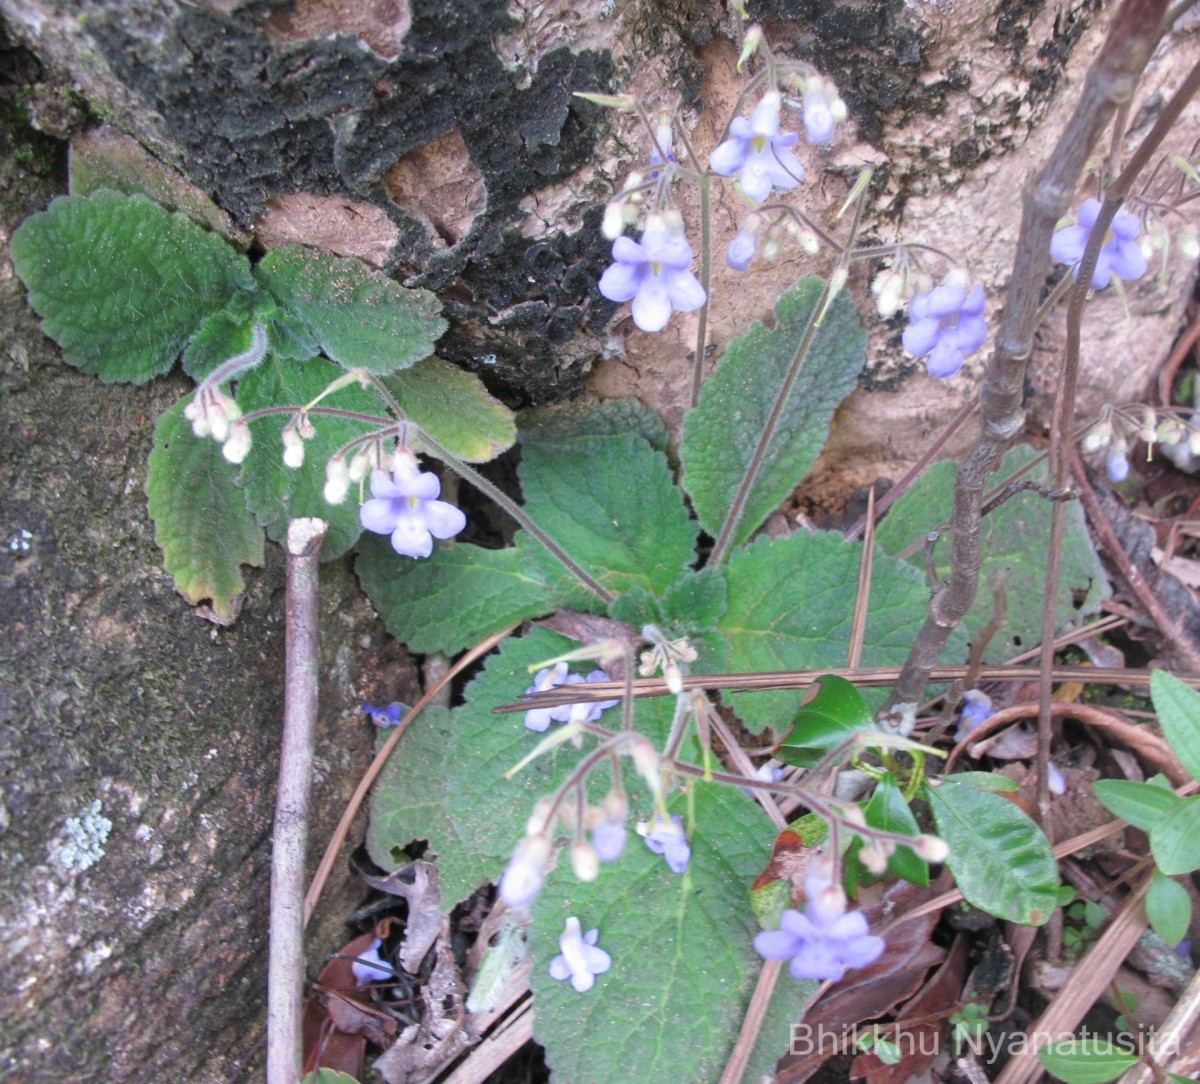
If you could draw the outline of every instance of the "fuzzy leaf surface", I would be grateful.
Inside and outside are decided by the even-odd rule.
[[[427,707],[413,722],[397,744],[373,788],[366,844],[373,861],[386,871],[408,861],[398,853],[416,840],[427,840],[429,847],[426,857],[436,862],[442,910],[448,912],[496,873],[493,862],[487,862],[460,841],[447,810],[447,762],[452,740],[452,713],[444,707]],[[384,741],[391,731],[382,731],[379,740]]]
[[[372,430],[376,426],[354,420],[316,415],[310,417],[317,435],[305,443],[305,460],[299,469],[291,469],[282,463],[282,432],[291,415],[269,415],[252,423],[254,445],[244,464],[242,478],[246,502],[273,541],[283,541],[289,520],[307,515],[324,519],[330,524],[321,551],[322,560],[331,560],[345,553],[362,534],[356,486],[340,505],[330,505],[324,498],[327,459],[345,443]],[[338,366],[318,357],[305,362],[284,362],[269,356],[261,365],[242,376],[237,389],[237,401],[244,413],[272,406],[304,407],[344,373]],[[354,383],[333,393],[320,404],[386,418],[384,403],[377,393]]]
[[[860,545],[828,531],[813,534],[797,533],[782,539],[765,538],[734,552],[726,570],[729,604],[719,626],[731,645],[730,668],[736,672],[836,668],[846,663],[861,553]],[[869,612],[862,662],[865,667],[901,664],[925,613],[928,595],[918,571],[878,554],[874,563]],[[727,700],[754,734],[770,726],[787,726],[805,694],[801,691],[775,691],[728,694]],[[947,650],[957,650],[963,641],[956,634]]]
[[[1197,853],[1196,841],[1200,838],[1200,797],[1194,796],[1180,800],[1156,822],[1150,833],[1151,851],[1159,869],[1166,875],[1186,874],[1200,868],[1200,857]]]
[[[383,536],[370,535],[361,544],[355,568],[367,594],[391,634],[413,651],[427,653],[438,651],[454,653],[510,625],[549,612],[554,606],[528,539],[518,533],[518,546],[493,551],[466,543],[437,543],[430,558],[415,560],[397,554]]]
[[[629,434],[526,444],[519,472],[527,512],[546,533],[604,587],[616,594],[638,585],[655,596],[672,586],[695,557],[696,526],[684,507],[682,496],[674,484],[664,455],[652,449],[643,438]],[[574,581],[564,569],[554,582],[564,584],[561,590],[575,592]]]
[[[534,1028],[556,1080],[624,1084],[632,1080],[716,1081],[735,1040],[761,962],[751,945],[758,928],[747,902],[748,886],[768,858],[775,832],[755,803],[736,790],[698,782],[694,788],[695,825],[690,837],[692,856],[686,874],[676,875],[632,834],[619,861],[602,868],[597,882],[582,885],[571,874],[569,864],[561,861],[534,905],[530,947],[534,962],[530,981],[538,1007]],[[560,952],[558,939],[571,915],[578,917],[583,930],[600,929],[598,945],[612,956],[612,970],[597,977],[595,988],[582,995],[548,975],[548,962]],[[676,798],[671,811],[686,815],[686,801]]]
[[[1173,675],[1157,669],[1151,676],[1151,691],[1153,703],[1166,738],[1185,770],[1196,780],[1200,781],[1200,694]]]
[[[585,398],[522,411],[519,418],[519,439],[523,442],[554,441],[586,436],[616,436],[628,433],[640,435],[656,450],[666,453],[668,448],[668,435],[665,426],[657,412],[631,397],[607,400]]]
[[[65,196],[53,201],[47,211],[32,216],[12,235],[11,252],[17,272],[28,288],[31,306],[43,317],[43,330],[62,347],[66,361],[104,381],[142,383],[170,369],[203,319],[224,308],[237,293],[254,289],[247,259],[181,214],[171,213],[142,196],[127,196],[104,190],[89,196]]]
[[[1039,827],[1017,806],[999,794],[946,780],[938,786],[926,788],[938,834],[949,845],[950,853],[947,863],[965,900],[1000,919],[1037,927],[1047,921],[1057,905],[1058,870],[1049,841]]]
[[[210,438],[196,438],[182,413],[186,398],[162,415],[156,425],[154,445],[150,455],[146,485],[150,514],[155,523],[155,540],[163,552],[165,569],[173,576],[177,588],[192,604],[210,598],[216,620],[228,624],[235,618],[244,585],[240,565],[262,566],[264,559],[263,533],[246,507],[243,492],[234,481],[238,468],[224,459],[220,445]]]
[[[387,382],[409,419],[425,431],[452,455],[467,462],[478,463],[490,461],[513,445],[516,439],[516,423],[513,413],[489,394],[478,377],[434,356],[390,377]],[[419,436],[414,441],[415,449],[420,450]]]
[[[713,377],[704,384],[698,407],[685,415],[680,453],[684,471],[683,482],[703,528],[715,537],[720,531],[786,375],[823,289],[820,280],[810,277],[782,296],[775,306],[776,326],[770,331],[760,323],[729,345]],[[787,497],[808,472],[826,440],[834,410],[854,388],[865,359],[866,338],[849,295],[843,290],[831,305],[786,402],[780,422],[749,495],[734,541],[743,543]]]
[[[257,280],[290,312],[300,317],[308,326],[326,355],[346,368],[361,367],[380,374],[393,373],[429,356],[446,325],[439,314],[441,306],[434,294],[424,290],[410,290],[368,268],[358,260],[340,258],[299,246],[274,249],[254,268]]]
[[[993,593],[986,589],[986,577],[994,571],[1002,572],[1008,604],[1006,624],[991,641],[983,655],[985,661],[999,663],[1041,642],[1041,617],[1039,608],[1022,602],[1043,597],[1046,568],[1046,540],[1049,536],[1052,505],[1037,493],[1025,492],[1015,495],[983,519],[982,545],[984,580],[964,623],[973,638],[993,619]],[[1076,628],[1098,612],[1101,603],[1111,595],[1108,580],[1090,539],[1079,502],[1067,502],[1062,567],[1056,610],[1059,629]],[[944,461],[933,465],[908,493],[898,500],[876,531],[876,540],[886,553],[896,555],[950,517],[956,464]],[[1029,447],[1020,447],[1008,452],[995,479],[999,481],[1031,460],[1036,453]],[[949,538],[944,536],[935,551],[938,576],[946,576],[949,566]],[[1044,464],[1026,476],[1045,483],[1047,477]],[[908,559],[915,567],[924,568],[923,550],[919,550]]]

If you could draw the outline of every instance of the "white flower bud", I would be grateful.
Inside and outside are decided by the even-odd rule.
[[[1188,433],[1188,445],[1190,453],[1195,457],[1200,457],[1200,430],[1190,429]]]
[[[328,461],[326,469],[326,483],[324,489],[324,498],[328,504],[339,505],[346,497],[349,487],[349,473],[344,459],[339,456],[334,456]]]
[[[297,429],[300,437],[306,441],[314,438],[317,433],[316,429],[307,413],[302,413],[297,424]]]
[[[1194,261],[1200,258],[1200,240],[1194,230],[1187,230],[1179,237],[1179,251],[1184,258],[1190,261]]]
[[[1082,451],[1086,454],[1095,453],[1108,446],[1112,438],[1113,430],[1111,423],[1106,419],[1091,428],[1081,442]]]
[[[1182,440],[1186,432],[1184,426],[1177,418],[1167,417],[1160,422],[1157,429],[1157,440],[1166,444],[1176,444]]]
[[[348,468],[348,476],[350,481],[355,483],[359,482],[369,474],[372,468],[372,462],[371,457],[367,451],[361,450],[351,458]]]
[[[230,428],[229,435],[222,447],[222,455],[230,462],[236,464],[243,462],[252,445],[252,438],[248,424],[240,420],[236,420]]]
[[[305,450],[304,441],[296,427],[288,426],[282,431],[282,441],[284,448],[282,459],[285,465],[291,469],[299,469],[303,464],[305,456]]]
[[[819,238],[812,231],[804,230],[799,235],[800,244],[803,251],[809,256],[813,256],[819,253],[821,247]]]
[[[589,883],[597,879],[599,872],[599,859],[593,846],[587,840],[577,840],[570,848],[570,859],[573,872],[579,881]]]
[[[925,834],[916,838],[911,846],[914,853],[922,860],[933,863],[941,863],[945,862],[950,852],[949,847],[944,840],[937,836]]]
[[[859,852],[859,857],[866,869],[875,876],[882,876],[887,870],[887,858],[877,845],[866,845]]]
[[[606,205],[602,222],[601,231],[604,237],[610,240],[614,240],[622,234],[624,227],[624,204],[619,202],[611,202]]]

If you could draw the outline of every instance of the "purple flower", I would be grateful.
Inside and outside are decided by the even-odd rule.
[[[598,939],[598,929],[593,929],[582,935],[579,919],[571,915],[566,921],[564,933],[560,935],[559,942],[562,953],[551,960],[548,970],[553,979],[560,981],[570,978],[573,988],[581,994],[592,988],[595,981],[594,976],[609,971],[612,962],[609,954],[595,945]]]
[[[381,940],[377,937],[369,950],[361,954],[351,961],[351,968],[356,982],[361,985],[376,982],[389,980],[395,978],[395,972],[393,968],[382,960],[379,951],[382,946]]]
[[[858,911],[847,912],[844,892],[811,867],[806,882],[807,900],[804,913],[790,909],[783,911],[780,930],[759,932],[754,939],[755,950],[766,959],[790,960],[789,971],[796,980],[806,979],[840,981],[847,969],[863,967],[875,961],[884,952],[885,944],[882,938],[870,935],[865,917]]]
[[[642,823],[638,825],[639,834],[643,834],[645,844],[653,853],[662,855],[671,871],[676,874],[683,874],[688,867],[691,852],[683,829],[682,818],[677,814],[667,817],[657,816],[651,824]]]
[[[1141,229],[1141,222],[1136,215],[1118,209],[1097,258],[1091,281],[1093,289],[1103,289],[1109,285],[1113,277],[1123,280],[1136,280],[1147,271],[1147,261],[1136,241]],[[1055,261],[1074,266],[1076,276],[1095,221],[1102,205],[1098,199],[1087,199],[1080,205],[1076,218],[1077,224],[1054,232],[1050,245],[1050,255]]]
[[[525,713],[525,727],[540,733],[547,730],[551,722],[597,722],[605,710],[617,704],[619,700],[600,701],[534,708]],[[526,689],[526,695],[549,690],[561,686],[609,681],[609,675],[602,670],[594,670],[585,677],[567,673],[567,663],[561,662],[552,667],[540,670],[535,676],[534,683]]]
[[[381,470],[374,471],[371,480],[372,499],[365,502],[360,509],[360,519],[364,528],[375,533],[390,534],[392,546],[398,553],[415,558],[428,557],[432,552],[433,538],[447,539],[462,531],[466,524],[466,517],[457,507],[436,499],[440,493],[440,482],[434,473],[419,471],[417,460],[411,453],[396,453],[391,476]]]
[[[640,241],[618,236],[613,245],[614,263],[604,271],[599,283],[600,293],[608,299],[617,302],[633,301],[632,314],[635,323],[643,332],[658,332],[667,324],[673,309],[688,313],[700,308],[707,300],[705,292],[691,270],[693,253],[683,234],[682,227],[671,227],[663,215],[650,215]]]
[[[543,885],[550,855],[551,847],[548,837],[542,835],[526,836],[518,845],[502,875],[498,889],[499,896],[508,907],[515,909],[527,907],[537,896]]]
[[[730,243],[727,250],[727,263],[730,268],[739,271],[743,271],[747,268],[754,256],[757,245],[757,238],[752,230],[747,227],[742,227]]]
[[[623,851],[626,840],[626,829],[624,821],[620,819],[610,819],[603,821],[594,828],[592,835],[592,844],[599,859],[604,862],[611,862],[617,860]]]
[[[832,139],[836,123],[846,118],[847,112],[844,104],[830,83],[818,76],[812,76],[806,79],[803,102],[803,119],[809,143],[826,144]]]
[[[1047,784],[1049,793],[1056,796],[1061,796],[1065,794],[1067,789],[1067,785],[1066,780],[1059,769],[1051,762],[1048,766],[1048,779]]]
[[[1127,454],[1127,443],[1121,439],[1110,444],[1106,456],[1106,471],[1110,480],[1114,484],[1118,484],[1126,480],[1129,473],[1130,465]]]
[[[377,727],[384,728],[398,726],[401,720],[401,705],[394,701],[385,708],[377,708],[367,703],[362,703],[362,711],[370,716],[371,720]]]
[[[965,357],[978,349],[986,339],[987,329],[983,314],[985,303],[983,287],[977,284],[968,293],[965,284],[949,279],[929,292],[913,296],[908,305],[910,325],[902,335],[904,350],[915,358],[928,357],[927,368],[931,376],[946,378],[955,375],[962,366]]]
[[[767,92],[749,118],[735,117],[730,126],[731,136],[714,150],[710,158],[710,169],[722,176],[737,175],[742,190],[751,201],[759,203],[766,199],[773,187],[788,190],[798,186],[804,175],[803,166],[789,149],[799,140],[795,133],[781,133],[779,129],[781,98],[778,92]]]
[[[995,713],[992,701],[988,695],[977,689],[972,689],[963,694],[962,709],[955,735],[956,741],[960,741]]]

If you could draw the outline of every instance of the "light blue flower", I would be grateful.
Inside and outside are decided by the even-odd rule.
[[[799,140],[796,133],[780,133],[781,95],[773,91],[766,93],[749,118],[735,117],[730,126],[730,138],[721,143],[712,153],[709,164],[714,173],[724,176],[737,176],[742,191],[752,202],[759,203],[768,197],[773,187],[788,190],[797,187],[805,176],[803,166],[789,148]]]
[[[1099,253],[1091,281],[1093,289],[1102,289],[1108,286],[1114,277],[1123,280],[1137,280],[1147,271],[1147,261],[1136,241],[1141,229],[1139,217],[1123,210],[1117,210]],[[1058,262],[1073,265],[1076,277],[1091,231],[1102,205],[1098,199],[1087,199],[1081,204],[1076,217],[1076,224],[1054,232],[1050,245],[1050,256]]]
[[[841,889],[814,869],[814,862],[806,879],[807,898],[804,913],[790,909],[783,911],[780,929],[760,932],[754,939],[755,950],[766,959],[790,961],[788,970],[796,980],[839,981],[848,969],[864,967],[878,959],[886,947],[882,938],[869,934],[866,920],[860,911],[846,911],[846,898]]]
[[[988,695],[977,689],[973,689],[963,693],[962,706],[959,722],[955,735],[955,740],[960,741],[968,735],[991,716],[994,712],[993,702]]]
[[[732,270],[743,271],[748,267],[754,256],[757,246],[757,238],[754,232],[748,227],[742,227],[729,244],[727,251],[727,264]]]
[[[541,834],[525,837],[518,845],[503,873],[498,888],[498,895],[508,907],[515,909],[527,907],[536,898],[544,883],[551,850],[549,838]]]
[[[382,946],[382,941],[376,937],[371,948],[351,961],[351,968],[356,982],[362,986],[370,983],[390,980],[396,977],[394,969],[381,959],[379,950]]]
[[[564,933],[560,935],[559,944],[562,953],[551,960],[548,970],[551,977],[560,982],[569,978],[574,989],[581,994],[594,987],[595,975],[606,973],[610,968],[612,961],[609,954],[596,946],[599,934],[598,929],[593,929],[582,935],[579,919],[572,916],[567,918]]]
[[[381,469],[373,472],[370,485],[373,499],[366,501],[360,509],[360,520],[364,528],[375,533],[390,534],[392,546],[398,553],[415,558],[428,557],[432,552],[433,538],[447,539],[461,532],[466,524],[466,517],[456,506],[437,499],[440,493],[440,481],[432,472],[420,472],[415,455],[401,452],[395,455],[391,477]]]
[[[662,855],[671,871],[676,874],[683,874],[688,867],[691,852],[683,827],[682,818],[677,814],[667,817],[657,816],[653,822],[638,824],[638,830],[648,848],[656,854]]]
[[[371,720],[377,727],[386,728],[397,726],[401,720],[402,705],[395,701],[384,708],[377,708],[368,703],[363,702],[362,711],[370,716]]]
[[[965,358],[983,345],[987,335],[987,327],[983,315],[985,304],[983,287],[977,284],[968,292],[964,283],[948,278],[946,282],[929,292],[913,296],[907,305],[910,325],[903,334],[902,340],[905,351],[915,358],[927,358],[927,369],[931,376],[946,378],[954,376],[962,366]]]
[[[827,144],[832,139],[836,124],[847,117],[847,109],[830,82],[815,74],[805,80],[803,104],[803,118],[807,138],[812,144]]]
[[[603,820],[592,832],[592,844],[598,858],[604,862],[613,862],[622,854],[626,840],[626,827],[624,821],[619,819]]]
[[[640,241],[618,236],[612,250],[614,261],[601,276],[598,287],[601,295],[618,303],[632,300],[632,317],[638,328],[647,332],[658,332],[667,325],[673,309],[688,313],[700,308],[708,298],[691,269],[693,251],[683,235],[682,225],[669,224],[665,215],[650,215]]]
[[[527,728],[540,733],[547,730],[551,722],[597,722],[605,710],[620,702],[616,699],[533,708],[526,713],[525,724]],[[568,673],[566,662],[560,662],[553,667],[539,670],[532,685],[526,688],[526,695],[547,691],[557,687],[588,683],[605,682],[611,680],[604,670],[594,670],[586,676]]]

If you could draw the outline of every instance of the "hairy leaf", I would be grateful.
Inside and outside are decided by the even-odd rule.
[[[655,449],[665,454],[668,449],[668,436],[665,426],[657,412],[631,397],[621,399],[603,400],[588,398],[522,411],[519,420],[519,439],[523,442],[554,441],[586,436],[616,436],[632,432],[642,437]]]
[[[1151,676],[1151,691],[1153,703],[1168,742],[1182,765],[1194,779],[1200,781],[1200,694],[1173,675],[1157,669]]]
[[[808,278],[780,298],[775,307],[776,325],[770,331],[760,323],[728,346],[712,378],[704,385],[698,407],[685,415],[680,453],[684,470],[683,481],[703,528],[715,537],[720,532],[786,374],[797,351],[822,289],[820,279]],[[757,479],[749,494],[734,542],[744,542],[784,500],[808,472],[828,436],[829,422],[841,401],[853,390],[865,359],[865,338],[851,297],[843,291],[829,308],[785,404],[775,436],[767,447]]]
[[[1200,838],[1200,797],[1189,797],[1179,801],[1155,823],[1150,832],[1151,852],[1160,870],[1167,875],[1186,874],[1200,868],[1200,857],[1197,853],[1196,841]]]
[[[156,426],[154,445],[150,455],[146,485],[150,514],[155,523],[155,539],[164,554],[164,567],[173,576],[178,590],[193,604],[210,598],[215,619],[226,624],[235,619],[244,587],[240,565],[262,566],[264,558],[263,534],[246,508],[244,495],[235,483],[236,467],[225,460],[216,440],[196,438],[182,412],[187,400],[182,400],[161,416]]]
[[[42,316],[44,332],[60,344],[67,362],[108,382],[142,383],[170,369],[190,337],[210,315],[224,308],[240,292],[254,289],[247,260],[218,237],[207,232],[183,215],[171,213],[142,196],[125,196],[106,190],[90,195],[57,198],[45,212],[32,216],[13,234],[11,248],[15,268],[29,290],[30,304]]]

